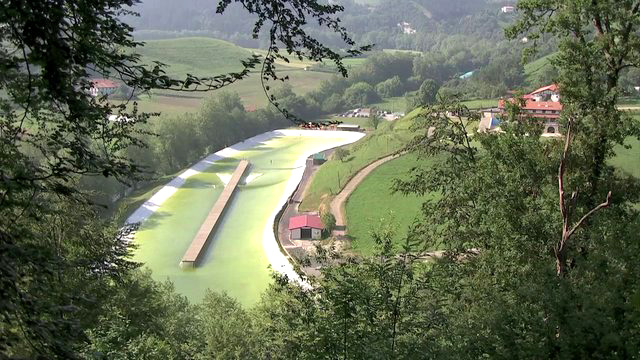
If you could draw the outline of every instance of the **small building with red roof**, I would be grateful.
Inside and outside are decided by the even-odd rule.
[[[300,215],[289,218],[289,223],[290,239],[294,240],[317,239],[321,239],[323,227],[321,218],[316,215]]]
[[[119,85],[115,82],[111,80],[107,79],[92,79],[91,82],[92,86],[89,90],[90,94],[95,97],[99,95],[110,95],[118,89]]]
[[[544,127],[543,136],[556,136],[560,135],[560,128],[558,120],[563,108],[556,83],[538,89],[530,93],[523,96],[524,104],[521,109],[523,113],[532,118],[539,119]],[[516,103],[513,97],[508,99],[500,99],[498,103],[498,108],[493,111],[489,111],[485,112],[479,126],[479,131],[500,131],[501,115],[505,114],[507,102]]]

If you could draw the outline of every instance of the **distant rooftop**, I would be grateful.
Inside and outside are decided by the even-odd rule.
[[[94,87],[99,88],[117,88],[118,84],[111,80],[107,79],[91,79],[91,82]]]

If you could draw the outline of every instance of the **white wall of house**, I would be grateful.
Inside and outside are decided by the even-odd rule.
[[[319,229],[314,229],[316,228],[312,229],[312,239],[321,239],[321,230]]]
[[[301,230],[299,227],[298,229],[294,229],[290,231],[291,237],[291,239],[295,240],[299,240],[301,236]]]

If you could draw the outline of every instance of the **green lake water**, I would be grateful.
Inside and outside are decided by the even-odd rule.
[[[196,302],[202,299],[207,288],[217,291],[223,291],[236,298],[244,305],[253,305],[271,281],[269,266],[262,244],[262,235],[268,219],[284,192],[295,162],[306,153],[319,151],[336,145],[345,138],[323,138],[307,136],[285,136],[271,139],[259,146],[239,153],[230,158],[219,161],[201,173],[191,177],[144,222],[135,236],[136,249],[134,259],[143,263],[152,270],[153,277],[158,280],[168,279],[173,282],[177,291]],[[252,163],[246,176],[262,174],[245,185],[239,185],[195,269],[182,269],[179,265],[180,260],[225,185],[217,174],[231,174],[243,157]]]

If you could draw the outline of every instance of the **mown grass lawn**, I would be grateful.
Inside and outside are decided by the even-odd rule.
[[[416,112],[412,112],[402,119],[390,122],[382,122],[378,129],[357,142],[345,147],[351,154],[343,160],[333,159],[326,162],[315,174],[302,202],[299,206],[301,211],[316,211],[323,202],[327,202],[342,189],[348,180],[360,170],[372,162],[402,148],[415,135],[410,129]]]
[[[617,155],[610,160],[610,164],[618,168],[623,172],[638,178],[640,178],[640,141],[636,138],[628,137],[625,141],[625,145],[630,146],[630,148],[626,148],[622,146],[617,146],[614,150]]]
[[[408,173],[409,169],[417,165],[417,157],[411,153],[388,162],[375,169],[358,187],[349,198],[345,206],[348,234],[352,241],[352,251],[360,255],[372,255],[376,247],[371,234],[383,223],[393,223],[396,228],[396,235],[394,239],[395,246],[400,246],[411,224],[419,214],[420,208],[426,197],[412,195],[406,196],[399,193],[393,193],[391,189],[394,179],[405,177]]]
[[[241,60],[252,56],[252,51],[235,45],[226,41],[210,38],[196,37],[184,38],[158,40],[148,40],[143,47],[137,48],[136,52],[140,54],[144,63],[151,65],[155,60],[167,64],[166,75],[183,77],[188,73],[199,76],[205,76],[225,73],[242,70]]]
[[[394,112],[405,112],[407,106],[405,97],[401,96],[397,97],[384,98],[380,102],[368,105],[368,107],[376,107],[377,109]]]

